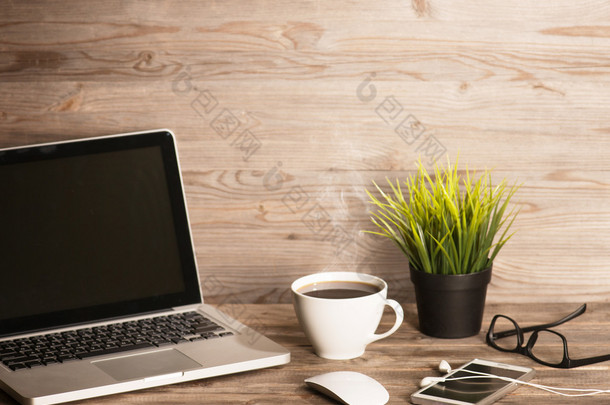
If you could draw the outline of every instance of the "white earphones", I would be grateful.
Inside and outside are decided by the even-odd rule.
[[[424,388],[435,383],[445,381],[445,378],[441,377],[424,377],[419,383],[420,388]],[[438,370],[442,373],[447,374],[451,372],[451,367],[447,361],[448,360],[441,360],[441,362],[438,366]]]
[[[439,365],[439,371],[446,374],[452,371],[452,369],[448,362],[446,360],[442,360]]]
[[[446,379],[442,377],[424,377],[420,382],[420,387],[423,388],[433,384],[437,382],[444,382]],[[442,360],[440,363],[438,368],[441,373],[447,374],[452,371],[452,369],[448,362],[446,360]]]
[[[458,377],[426,377],[421,380],[420,387],[424,388],[437,382],[452,381],[477,378],[494,378],[509,382],[530,386],[556,394],[569,397],[588,396],[604,393],[610,393],[610,390],[596,389],[564,388],[552,387],[528,382],[507,377],[499,376],[492,374],[465,369],[460,370],[474,374],[470,376]],[[439,365],[439,371],[443,373],[448,373],[452,370],[448,362],[444,360],[442,360]],[[581,392],[572,394],[559,391],[564,391]]]
[[[445,378],[439,377],[424,377],[420,382],[420,384],[419,384],[421,388],[424,388],[435,383],[440,382],[444,382],[445,380]]]

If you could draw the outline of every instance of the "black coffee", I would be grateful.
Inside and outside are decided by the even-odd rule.
[[[358,298],[380,292],[381,290],[378,286],[371,284],[362,282],[340,281],[328,281],[313,283],[302,287],[297,291],[304,295],[317,298],[336,299]]]

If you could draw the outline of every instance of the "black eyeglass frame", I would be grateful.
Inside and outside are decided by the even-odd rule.
[[[486,341],[488,345],[498,350],[505,352],[512,352],[527,356],[537,362],[546,366],[557,368],[573,368],[605,361],[610,360],[610,354],[582,359],[571,359],[568,354],[568,346],[566,338],[558,332],[548,329],[569,321],[583,314],[586,310],[586,303],[577,309],[577,310],[563,318],[555,322],[521,328],[513,319],[507,316],[498,314],[494,316],[490,324],[486,337]],[[550,363],[538,358],[533,354],[532,350],[538,338],[538,334],[542,331],[547,332],[557,335],[562,340],[563,346],[563,357],[561,363]],[[495,342],[497,339],[517,335],[517,344],[515,348],[509,349],[498,346]],[[502,317],[509,321],[514,325],[514,329],[500,332],[494,333],[495,322]],[[533,332],[524,346],[524,333]]]

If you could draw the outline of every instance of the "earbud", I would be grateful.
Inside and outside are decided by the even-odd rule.
[[[423,388],[438,382],[442,382],[446,380],[445,379],[441,377],[424,377],[420,382],[420,387]]]
[[[452,371],[451,367],[447,361],[446,360],[442,360],[439,365],[439,371],[446,374]]]
[[[420,382],[420,387],[423,388],[428,386],[437,382],[444,382],[445,380],[444,378],[436,377],[424,377]],[[438,368],[440,372],[446,374],[452,371],[451,367],[447,361],[443,359],[440,363]]]

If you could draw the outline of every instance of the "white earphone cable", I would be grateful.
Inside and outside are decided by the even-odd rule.
[[[450,377],[444,378],[440,381],[452,381],[487,377],[499,379],[505,381],[524,385],[547,391],[558,395],[570,397],[590,396],[605,393],[610,393],[610,390],[597,389],[591,388],[592,389],[582,388],[567,388],[553,387],[510,378],[487,373],[464,369],[461,369],[457,371],[465,371],[476,375],[472,376],[456,377]],[[563,391],[582,392],[578,394],[560,392]]]

